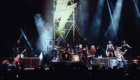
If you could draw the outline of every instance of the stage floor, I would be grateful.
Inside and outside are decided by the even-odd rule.
[[[41,58],[34,57],[31,57],[27,58],[23,58],[23,62],[26,69],[32,69],[36,67],[41,66],[40,59]],[[93,59],[94,64],[95,63],[104,63],[104,64],[109,66],[110,67],[116,66],[118,62],[117,63],[117,58],[115,57],[108,57],[110,58],[104,57],[101,58],[95,57]],[[125,57],[125,59],[126,63],[131,64],[136,64],[139,66],[136,68],[140,68],[140,57]],[[80,62],[76,61],[60,61],[62,62],[58,61],[60,62],[55,61],[55,62],[50,61],[50,64],[48,65],[55,65],[56,64],[65,65],[80,64]],[[14,60],[13,58],[0,58],[0,65],[7,63],[8,60],[8,64],[9,63],[13,64]]]

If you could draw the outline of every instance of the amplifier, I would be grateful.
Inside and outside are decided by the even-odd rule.
[[[103,63],[109,67],[114,68],[112,67],[117,66],[118,62],[117,58],[115,57],[104,58],[103,56],[103,58],[99,58],[95,57],[94,59],[93,57],[93,63]],[[122,67],[123,67],[123,63],[119,66]]]
[[[25,67],[25,68],[34,68],[40,66],[40,58],[24,58],[22,60]],[[11,63],[11,64],[14,64],[15,63],[14,58],[0,58],[0,64],[10,64]],[[21,66],[19,65],[19,66]],[[20,63],[19,63],[20,64]]]

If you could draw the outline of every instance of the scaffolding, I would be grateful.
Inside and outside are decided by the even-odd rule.
[[[57,37],[56,38],[56,34],[55,30],[59,29],[58,28],[58,25],[60,21],[60,19],[58,20],[53,20],[53,28],[54,30],[53,37],[54,41],[53,42],[53,46],[55,46],[55,41],[57,41],[57,44],[56,45],[57,47],[62,39],[65,40],[67,39],[67,37],[71,30],[73,31],[73,41],[75,38],[75,33],[76,29],[81,38],[85,39],[84,35],[83,34],[80,30],[77,24],[76,23],[76,18],[77,12],[76,14],[77,8],[74,8],[72,12],[72,13],[69,18],[66,22],[66,23],[70,22],[68,23],[72,23],[71,24],[68,28],[67,30],[66,25],[65,26],[62,30],[64,32],[62,34]],[[58,0],[54,0],[53,3],[53,7],[54,11],[56,11],[57,1]],[[69,5],[73,5],[74,4],[78,2],[75,0],[69,0],[68,3]]]

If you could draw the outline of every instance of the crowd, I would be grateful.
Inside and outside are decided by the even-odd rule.
[[[49,67],[49,70],[45,70],[45,68],[41,67],[37,67],[33,70],[19,70],[13,69],[9,71],[6,69],[1,69],[0,72],[0,79],[3,80],[131,80],[129,79],[136,80],[140,80],[140,75],[139,77],[140,71],[140,70],[136,68],[136,65],[132,65],[130,66],[117,69],[117,68],[115,65],[113,69],[111,68],[106,69],[105,67],[98,67],[93,66],[92,69],[93,70],[88,70],[88,68],[86,66],[82,65],[57,65],[55,66]]]

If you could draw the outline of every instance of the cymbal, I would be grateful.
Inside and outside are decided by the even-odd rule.
[[[59,49],[60,51],[64,51],[64,49]]]
[[[86,50],[86,48],[83,48],[83,50]]]
[[[53,47],[58,48],[59,48],[61,47],[55,46]]]
[[[77,45],[75,46],[73,47],[80,47]]]

